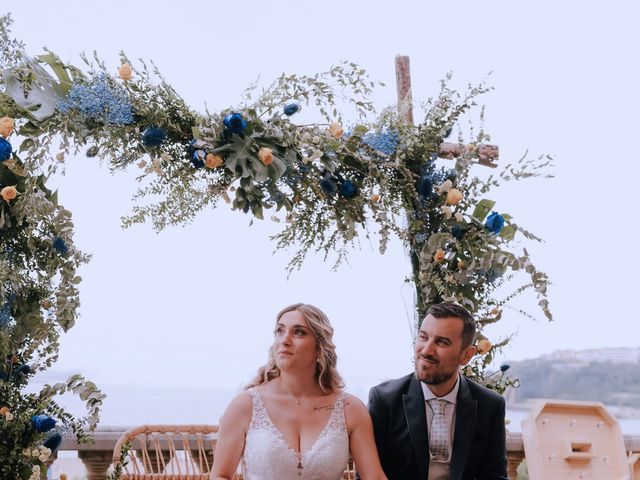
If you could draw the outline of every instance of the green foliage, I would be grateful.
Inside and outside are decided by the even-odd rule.
[[[29,382],[35,374],[50,367],[57,359],[60,335],[75,325],[79,303],[78,285],[82,279],[76,273],[79,266],[88,260],[88,256],[77,250],[73,243],[73,225],[70,212],[57,203],[57,194],[46,187],[47,177],[27,153],[23,161],[15,151],[10,158],[0,163],[0,190],[16,187],[17,198],[0,200],[0,459],[0,479],[20,479],[39,478],[40,471],[51,451],[41,445],[48,434],[36,432],[32,424],[32,416],[44,414],[56,419],[55,432],[74,434],[79,441],[87,440],[85,429],[95,428],[104,395],[99,392],[94,384],[77,375],[53,386],[46,385],[37,393],[27,393]],[[0,59],[0,73],[11,67],[17,67],[24,56],[20,43],[9,39],[7,28],[10,19],[3,16],[0,20],[0,37],[3,41]],[[87,404],[88,418],[78,421],[56,403],[55,397],[67,391],[77,394]],[[0,117],[14,114],[20,109],[0,90]],[[21,128],[38,133],[43,129],[25,118]],[[34,148],[32,139],[28,138],[22,143],[23,151]]]

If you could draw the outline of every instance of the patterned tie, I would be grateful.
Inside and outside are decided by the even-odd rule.
[[[448,459],[449,449],[449,428],[446,421],[445,412],[445,405],[450,402],[442,399],[432,398],[427,401],[432,409],[433,413],[433,417],[431,425],[430,440],[430,451],[436,460],[446,461]]]

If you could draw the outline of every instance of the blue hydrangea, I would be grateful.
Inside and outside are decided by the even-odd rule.
[[[433,177],[430,175],[423,175],[418,181],[416,188],[418,193],[424,198],[430,197],[433,191]]]
[[[377,132],[367,133],[362,139],[363,142],[372,148],[379,151],[384,154],[389,155],[393,155],[398,147],[399,139],[398,132],[391,130],[383,132]]]
[[[73,110],[90,119],[112,125],[125,125],[133,123],[134,119],[131,104],[128,96],[123,89],[108,82],[106,75],[101,75],[88,84],[73,84],[66,99],[59,102],[56,108],[62,113],[67,113]]]

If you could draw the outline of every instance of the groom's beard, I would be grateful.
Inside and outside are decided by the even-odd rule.
[[[457,364],[450,368],[442,365],[440,361],[437,360],[433,357],[428,355],[426,356],[419,356],[416,360],[416,378],[427,385],[436,385],[441,384],[451,379],[458,372],[458,368]],[[419,360],[432,362],[432,371],[428,371],[418,365]]]

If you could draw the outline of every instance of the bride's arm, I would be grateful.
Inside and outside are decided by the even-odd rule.
[[[362,480],[387,480],[380,463],[375,443],[372,422],[368,410],[362,401],[352,395],[347,394],[346,399],[345,414],[349,436],[349,443],[351,455]]]
[[[227,408],[220,421],[218,436],[214,456],[214,461],[211,473],[210,480],[232,480],[236,472],[244,447],[246,434],[251,420],[252,410],[252,401],[249,392],[243,392],[234,398]]]

